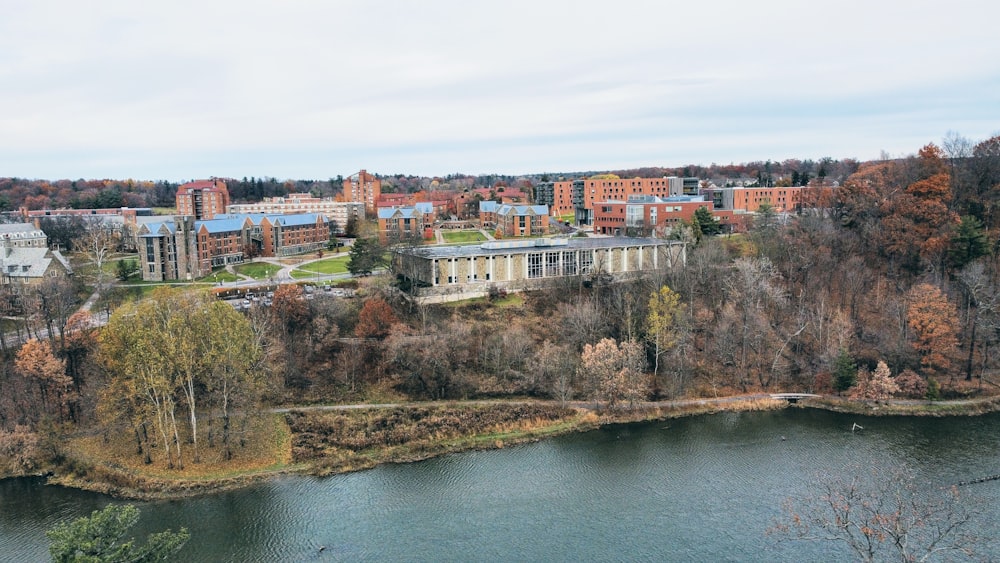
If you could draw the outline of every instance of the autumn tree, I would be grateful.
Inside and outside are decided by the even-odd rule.
[[[644,361],[641,345],[633,341],[625,341],[620,345],[612,339],[606,338],[593,345],[588,344],[584,346],[578,371],[581,378],[587,385],[592,396],[597,400],[603,400],[610,410],[623,401],[633,403],[641,399],[648,391],[648,385],[642,373]]]
[[[550,396],[560,401],[563,405],[573,397],[574,391],[574,385],[573,376],[575,367],[574,363],[573,352],[568,345],[560,344],[547,339],[541,345],[535,352],[532,361],[538,388],[546,390]]]
[[[206,397],[207,390],[248,381],[246,371],[259,353],[247,320],[225,303],[213,299],[207,294],[194,294],[159,288],[150,297],[135,304],[125,304],[117,310],[101,334],[100,358],[113,379],[102,401],[132,418],[136,428],[151,425],[160,438],[168,467],[183,466],[181,429],[176,412],[180,400],[188,407],[188,431],[197,462],[199,406]]]
[[[907,295],[907,325],[911,333],[911,344],[920,356],[920,365],[927,376],[940,376],[953,374],[952,362],[958,345],[957,335],[958,329],[957,315],[954,306],[938,288],[930,284],[923,283],[913,286]]]
[[[30,339],[18,350],[15,361],[15,366],[22,375],[37,382],[45,406],[47,411],[55,410],[62,419],[68,416],[70,403],[75,397],[72,387],[73,381],[65,372],[65,361],[56,358],[48,341]]]
[[[890,398],[900,390],[896,382],[892,377],[890,370],[884,361],[879,361],[875,370],[870,372],[867,368],[858,369],[856,378],[857,382],[851,397],[871,401],[884,401]]]
[[[654,377],[658,377],[659,369],[659,362],[662,355],[674,345],[677,339],[676,329],[681,313],[680,296],[665,284],[650,296],[646,326],[646,338],[653,344],[654,352]]]
[[[375,297],[367,299],[359,312],[358,322],[355,328],[355,335],[360,338],[383,338],[388,335],[392,326],[399,322],[389,304],[382,297]]]

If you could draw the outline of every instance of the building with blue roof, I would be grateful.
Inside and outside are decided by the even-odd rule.
[[[224,214],[208,220],[195,220],[189,216],[172,217],[161,222],[143,223],[137,234],[143,280],[149,281],[188,280],[206,276],[217,268],[240,263],[257,256],[269,257],[288,256],[322,249],[328,244],[330,236],[329,221],[324,214],[307,213],[303,214]]]

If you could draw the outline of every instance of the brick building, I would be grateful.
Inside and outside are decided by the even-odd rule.
[[[626,201],[608,201],[596,203],[594,207],[594,233],[623,236],[647,236],[659,233],[683,222],[691,222],[697,209],[704,208],[713,211],[713,203],[693,196],[678,196],[663,198],[652,196],[632,196]]]
[[[344,234],[348,222],[352,217],[357,220],[363,219],[365,215],[364,204],[360,202],[353,202],[336,201],[331,198],[319,198],[307,193],[295,193],[283,197],[263,198],[262,202],[241,204],[231,204],[227,206],[227,214],[286,214],[323,213],[335,226],[335,234]]]
[[[626,201],[629,197],[648,195],[663,198],[687,195],[698,195],[699,182],[697,178],[664,177],[660,178],[634,178],[628,179],[601,177],[574,180],[571,188],[576,224],[592,224],[594,217],[594,205],[599,202],[610,201]]]
[[[496,210],[496,229],[504,236],[514,237],[535,236],[547,234],[549,225],[548,207],[544,205],[517,205],[501,204]]]
[[[355,202],[360,202],[364,203],[365,207],[366,216],[372,217],[376,216],[377,203],[381,194],[381,180],[363,169],[358,172],[348,177],[343,182],[343,195],[345,200]]]
[[[189,216],[179,216],[160,222],[151,222],[140,225],[137,237],[142,277],[148,281],[185,280],[203,277],[210,274],[214,268],[241,263],[249,256],[277,257],[298,254],[324,248],[328,244],[330,235],[329,220],[322,214],[299,214],[277,215],[246,214],[242,215],[224,215],[215,219],[199,221]]]
[[[225,182],[215,179],[189,182],[179,186],[176,195],[176,206],[178,215],[187,216],[192,216],[197,220],[207,220],[212,219],[217,215],[225,214],[230,201],[228,190]]]
[[[378,215],[379,236],[382,243],[419,239],[424,237],[426,227],[433,222],[434,214],[433,206],[428,201],[411,206],[390,208],[378,208]]]

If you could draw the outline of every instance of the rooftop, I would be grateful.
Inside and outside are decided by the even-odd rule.
[[[439,245],[396,249],[396,252],[418,255],[425,258],[434,259],[530,253],[557,250],[602,249],[630,246],[665,246],[684,243],[653,238],[609,237],[597,237],[577,238],[544,238],[492,241],[485,242],[478,245]]]

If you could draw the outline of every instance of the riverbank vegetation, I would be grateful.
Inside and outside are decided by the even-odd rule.
[[[43,317],[51,335],[7,352],[0,375],[0,443],[33,444],[34,458],[4,459],[11,471],[73,466],[129,468],[126,475],[228,474],[209,460],[221,457],[238,474],[326,458],[329,468],[363,466],[379,445],[356,450],[333,445],[345,439],[331,430],[299,443],[303,420],[290,415],[290,443],[300,444],[287,461],[276,462],[249,429],[257,414],[274,406],[361,403],[385,396],[400,401],[507,400],[513,413],[523,401],[583,402],[597,411],[596,424],[660,416],[647,403],[790,391],[853,399],[856,403],[830,400],[823,407],[951,414],[992,410],[1000,368],[1000,263],[997,252],[1000,218],[989,201],[1000,201],[1000,137],[976,144],[950,139],[945,150],[930,144],[911,157],[860,164],[836,179],[816,180],[800,208],[766,205],[737,232],[713,237],[711,225],[679,225],[664,235],[688,241],[686,264],[622,282],[590,274],[562,278],[547,289],[508,295],[498,289],[484,299],[441,305],[425,303],[397,287],[390,275],[361,276],[354,298],[307,294],[292,283],[275,288],[272,305],[239,312],[202,294],[158,290],[136,303],[118,304],[106,328],[98,328],[52,299]],[[81,432],[112,432],[105,461],[92,456],[102,448],[64,439]],[[456,440],[447,430],[437,440],[418,438],[406,456]],[[470,422],[469,435],[491,434]],[[330,427],[354,432],[343,420]],[[689,408],[727,408],[710,402]],[[963,401],[940,406],[942,398]],[[327,425],[322,416],[308,424]]]

